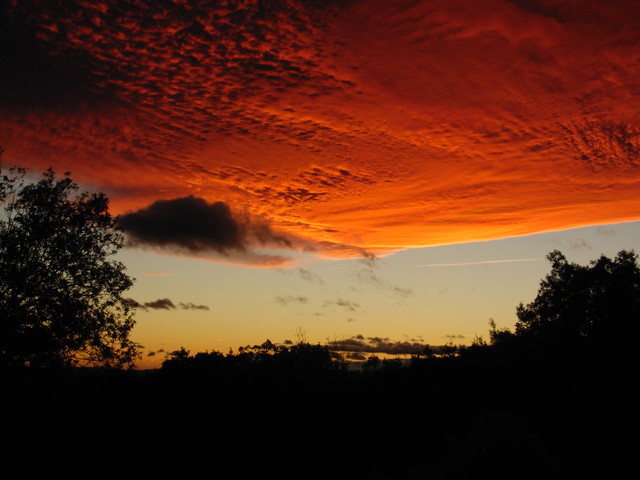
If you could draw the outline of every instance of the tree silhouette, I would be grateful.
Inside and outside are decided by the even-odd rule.
[[[17,366],[26,365],[38,366],[88,364],[119,367],[131,365],[137,352],[129,334],[134,325],[132,311],[121,295],[134,281],[126,274],[124,264],[108,259],[119,251],[124,237],[115,228],[115,221],[108,211],[108,198],[103,194],[78,193],[78,186],[66,175],[58,179],[50,168],[39,181],[32,183],[25,181],[25,169],[13,168],[6,173],[0,172],[0,316],[0,363]]]
[[[586,267],[568,262],[564,255],[556,249],[547,256],[552,265],[552,270],[541,283],[537,296],[534,301],[525,306],[521,303],[517,308],[516,335],[532,336],[563,342],[584,339],[598,342],[600,347],[614,347],[613,343],[624,339],[637,341],[640,331],[640,268],[637,255],[632,251],[621,250],[613,260],[603,255]]]

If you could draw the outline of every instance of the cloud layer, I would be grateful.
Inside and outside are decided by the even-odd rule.
[[[6,150],[5,161],[39,169],[51,166],[108,192],[115,212],[148,212],[158,198],[181,200],[203,210],[223,230],[182,239],[144,227],[142,217],[136,218],[136,228],[164,247],[170,243],[186,252],[207,250],[221,257],[247,252],[247,243],[235,213],[247,210],[255,218],[268,218],[272,229],[305,240],[332,255],[354,255],[358,247],[377,252],[399,248],[504,237],[576,226],[638,219],[640,203],[640,95],[640,22],[636,1],[572,0],[467,0],[314,2],[291,0],[222,2],[155,0],[20,2],[11,0],[0,5],[0,60],[11,67],[0,80],[0,142]],[[222,204],[233,212],[229,219]]]

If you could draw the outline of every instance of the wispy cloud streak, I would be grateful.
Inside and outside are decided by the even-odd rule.
[[[421,267],[443,267],[466,266],[473,265],[496,264],[506,263],[521,262],[527,262],[540,261],[543,259],[533,258],[528,258],[524,259],[515,259],[493,260],[489,260],[470,262],[449,263],[429,264],[425,264],[412,265],[410,266],[418,268]]]

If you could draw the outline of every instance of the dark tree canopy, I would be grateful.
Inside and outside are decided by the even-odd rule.
[[[108,212],[108,198],[103,194],[78,193],[78,187],[67,174],[58,179],[50,168],[36,183],[26,182],[24,170],[15,168],[0,173],[0,318],[0,362],[11,365],[32,365],[36,366],[88,364],[119,367],[131,366],[137,351],[129,336],[134,324],[133,313],[121,295],[132,286],[133,280],[126,274],[124,265],[110,258],[122,247],[123,235],[115,229],[115,220]]]
[[[562,341],[588,338],[604,344],[622,339],[637,340],[640,329],[640,268],[637,255],[632,251],[622,250],[613,260],[603,255],[586,266],[570,263],[560,251],[553,251],[547,257],[552,265],[552,270],[541,283],[537,296],[534,301],[525,306],[521,303],[517,309],[516,334],[537,336]]]

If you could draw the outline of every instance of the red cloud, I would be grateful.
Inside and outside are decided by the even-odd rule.
[[[71,0],[53,12],[46,2],[9,2],[1,47],[14,68],[0,80],[0,142],[6,149],[5,160],[39,169],[70,170],[77,179],[108,192],[117,212],[141,208],[160,198],[201,197],[211,202],[221,200],[235,209],[270,218],[272,227],[332,252],[387,249],[496,238],[576,226],[638,219],[640,200],[640,92],[636,86],[640,73],[640,22],[635,1],[551,1],[463,0],[331,2],[316,9],[313,2],[278,1],[266,12],[257,1],[248,0],[233,6],[206,7],[197,2],[144,1],[95,4]]]

